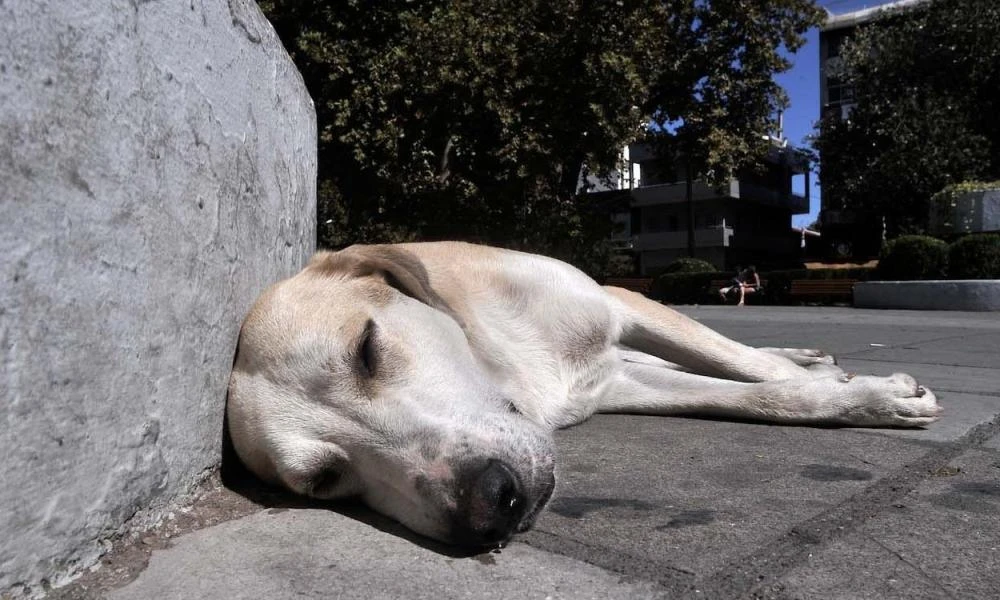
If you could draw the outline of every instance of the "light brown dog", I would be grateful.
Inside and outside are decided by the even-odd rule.
[[[887,377],[847,376],[822,351],[747,347],[639,294],[599,285],[568,264],[540,256],[458,242],[355,247],[334,253],[320,252],[301,273],[268,289],[252,309],[243,326],[229,390],[228,419],[237,455],[259,477],[315,498],[357,496],[374,509],[431,538],[462,545],[496,545],[529,528],[554,491],[555,473],[552,430],[581,422],[596,412],[706,415],[803,424],[840,424],[850,426],[923,426],[938,418],[940,411],[933,394],[902,373]]]

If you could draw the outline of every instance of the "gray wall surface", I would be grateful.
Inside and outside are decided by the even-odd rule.
[[[300,77],[272,29],[252,1],[0,0],[0,453],[0,594],[45,580],[51,585],[96,561],[108,537],[151,524],[219,461],[225,393],[239,325],[251,302],[268,283],[297,271],[315,246],[316,126],[314,108]]]
[[[1000,231],[1000,190],[992,189],[969,192],[959,195],[953,199],[950,206],[945,203],[931,202],[930,219],[930,229],[939,235],[958,233],[993,232]]]
[[[859,282],[853,286],[853,302],[855,307],[867,308],[929,310],[990,311],[1000,311],[1000,280],[927,280],[923,281],[883,281]]]

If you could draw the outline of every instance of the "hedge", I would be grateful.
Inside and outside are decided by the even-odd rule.
[[[712,272],[680,273],[673,273],[661,275],[654,279],[650,292],[649,297],[665,303],[678,304],[693,304],[704,303],[711,294],[715,294],[715,299],[718,303],[717,291],[710,290],[710,283],[714,280],[731,279],[734,275],[729,272],[710,271]]]
[[[876,272],[878,279],[891,281],[906,280],[921,280],[944,279],[948,263],[948,245],[940,239],[922,235],[904,235],[890,241],[884,246]]]
[[[730,280],[733,276],[732,272],[716,272],[702,273],[676,273],[662,275],[654,279],[649,296],[664,303],[677,304],[688,304],[721,303],[716,289],[711,289],[710,283],[715,280]],[[780,305],[785,304],[797,304],[798,300],[791,298],[789,294],[792,281],[798,279],[850,279],[865,281],[871,279],[873,269],[860,267],[844,269],[798,269],[769,271],[759,273],[760,278],[766,282],[762,292],[750,295],[750,301],[760,304]]]
[[[949,246],[948,253],[948,278],[953,279],[1000,279],[1000,234],[972,234],[958,239]]]
[[[717,268],[711,263],[701,259],[684,257],[677,259],[666,266],[660,274],[685,273],[708,272],[717,272]]]

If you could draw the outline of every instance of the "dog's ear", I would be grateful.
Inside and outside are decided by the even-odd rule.
[[[427,270],[421,260],[414,254],[398,247],[389,245],[356,245],[337,252],[319,252],[311,260],[306,268],[318,274],[346,277],[374,277],[380,279],[390,286],[411,297],[440,310],[451,313],[447,302],[434,291]]]

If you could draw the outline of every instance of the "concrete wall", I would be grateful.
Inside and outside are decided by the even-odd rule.
[[[926,281],[888,281],[858,282],[853,289],[853,303],[856,308],[870,308],[930,310],[991,311],[1000,311],[1000,280],[928,280]]]
[[[0,593],[42,581],[57,584],[66,574],[94,563],[109,535],[147,525],[218,462],[225,392],[239,324],[248,306],[265,285],[298,269],[315,247],[315,112],[299,75],[266,20],[250,0],[6,0],[0,2],[0,454]]]
[[[946,203],[931,203],[929,224],[931,231],[939,235],[945,235],[957,233],[972,233],[1000,231],[1000,190],[991,189],[964,193],[954,198],[950,205]]]

